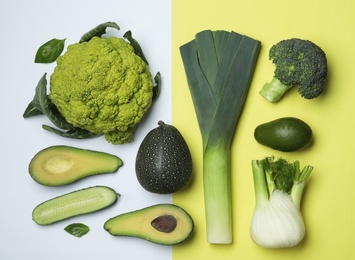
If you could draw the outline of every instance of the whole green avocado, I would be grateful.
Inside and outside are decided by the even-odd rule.
[[[297,118],[291,117],[283,117],[261,124],[255,128],[254,135],[255,140],[259,143],[273,149],[285,152],[290,152],[300,150],[306,148],[311,142],[313,137],[311,128],[308,124],[301,120]]]
[[[166,124],[162,121],[158,121],[159,126],[148,133],[142,142],[137,153],[135,169],[137,178],[142,187],[148,191],[153,193],[164,194],[169,194],[177,191],[188,185],[192,177],[192,158],[187,144],[180,132],[174,126]]]

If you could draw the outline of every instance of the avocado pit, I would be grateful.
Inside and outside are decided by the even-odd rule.
[[[177,221],[175,217],[171,215],[164,215],[156,218],[151,222],[151,225],[157,230],[161,232],[168,233],[170,233],[175,230],[175,229],[177,225]]]

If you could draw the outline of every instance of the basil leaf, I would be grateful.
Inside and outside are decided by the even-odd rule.
[[[88,233],[90,230],[90,229],[87,225],[80,223],[74,223],[65,227],[64,230],[70,234],[74,236],[79,238],[84,235]]]
[[[62,52],[64,48],[64,44],[66,39],[53,39],[40,46],[35,56],[35,63],[49,63],[53,62],[59,57]]]
[[[136,55],[137,55],[144,61],[149,65],[147,59],[146,59],[142,49],[138,42],[132,36],[132,35],[131,31],[128,31],[122,36],[128,40],[134,49]]]
[[[100,37],[104,34],[106,33],[106,29],[110,27],[110,28],[114,28],[118,30],[120,30],[120,27],[114,22],[107,22],[99,25],[89,31],[82,36],[79,42],[79,43],[86,42],[90,40],[95,36]]]

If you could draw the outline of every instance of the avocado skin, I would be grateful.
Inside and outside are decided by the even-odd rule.
[[[284,117],[260,125],[256,127],[254,133],[254,137],[258,143],[279,151],[290,152],[300,150],[305,148],[311,143],[312,139],[312,130],[310,126],[306,123],[298,118],[290,117]]]
[[[183,242],[190,237],[194,229],[194,222],[190,214],[182,208],[174,204],[164,203],[162,204],[157,204],[115,216],[111,218],[104,223],[104,229],[114,236],[124,236],[140,238],[157,244],[169,246],[179,244]],[[173,216],[176,218],[177,222],[176,228],[171,232],[160,232],[155,229],[151,223],[156,218],[160,216],[165,216],[167,215]]]
[[[192,177],[192,158],[187,144],[180,132],[173,126],[160,121],[158,121],[159,126],[148,133],[142,142],[137,153],[135,169],[137,178],[142,187],[148,191],[153,193],[164,194],[169,194],[177,191],[188,185]]]

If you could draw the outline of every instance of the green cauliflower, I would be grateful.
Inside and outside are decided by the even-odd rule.
[[[57,64],[50,78],[50,91],[48,98],[57,108],[66,121],[74,126],[88,131],[95,134],[104,134],[107,141],[114,144],[119,144],[131,142],[133,138],[133,131],[153,102],[153,86],[152,77],[146,61],[136,54],[131,44],[122,38],[102,38],[94,36],[90,41],[69,45],[67,51],[61,56],[57,58]]]

